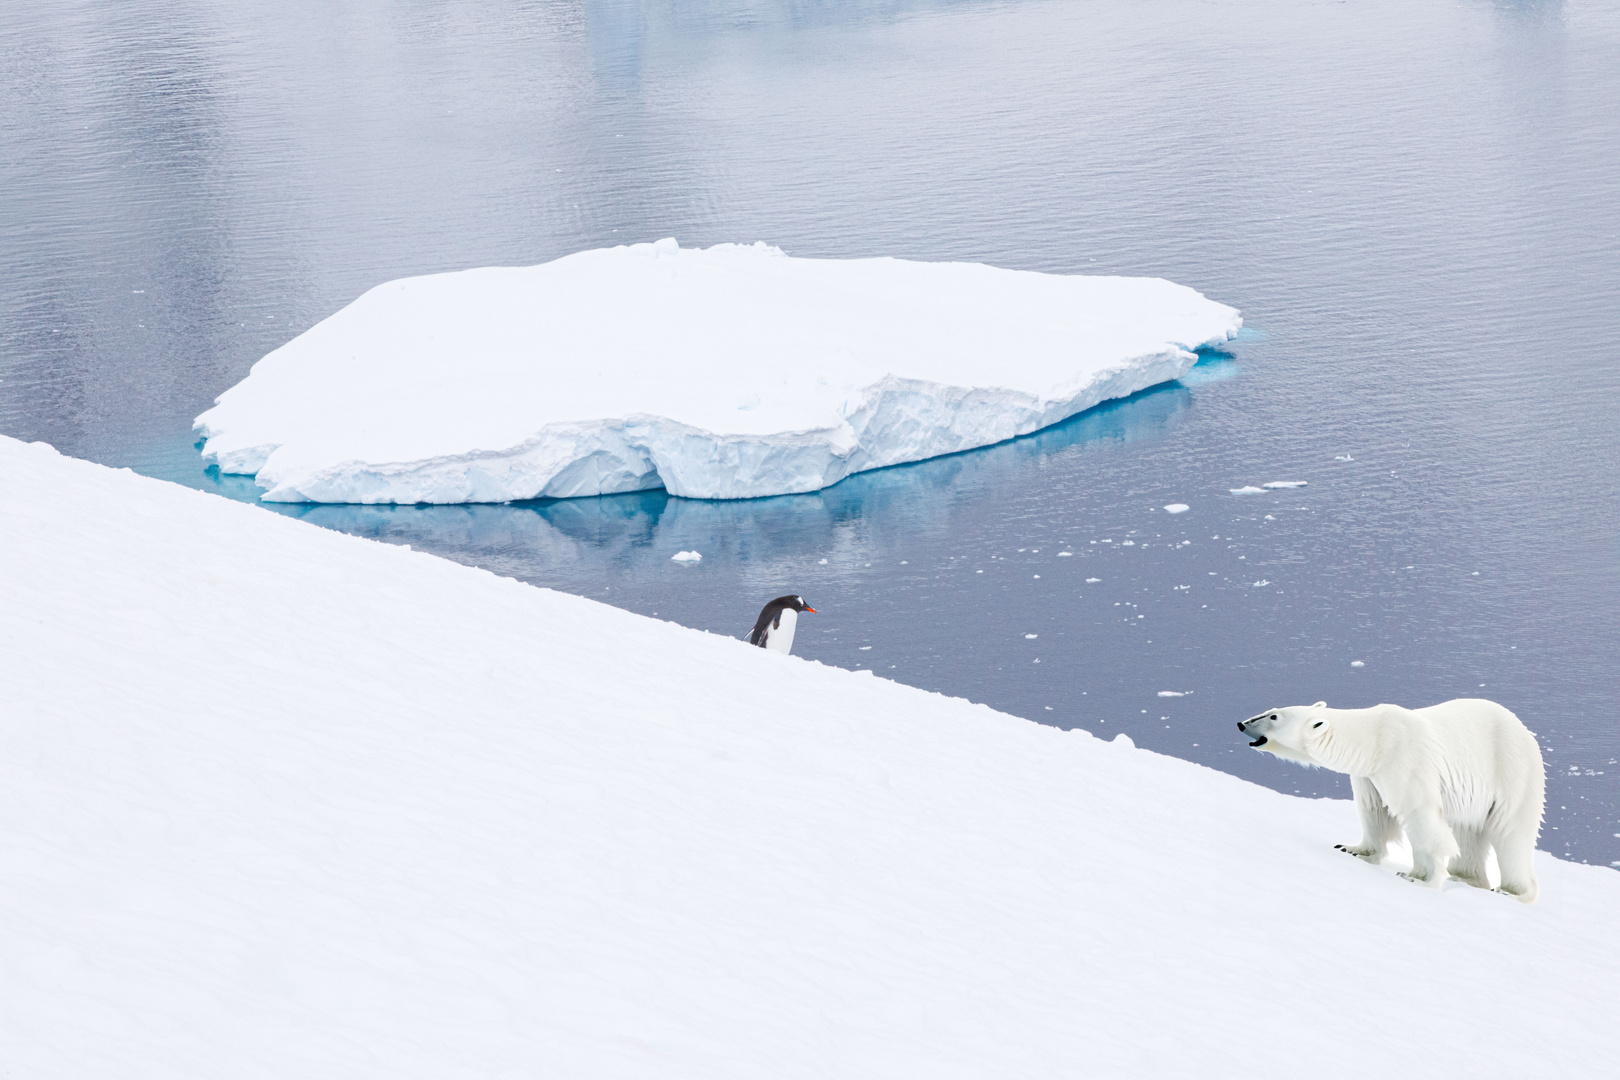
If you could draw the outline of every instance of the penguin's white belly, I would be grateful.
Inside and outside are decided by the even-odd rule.
[[[790,652],[795,635],[798,611],[788,608],[781,611],[779,618],[779,625],[766,627],[764,647],[770,650],[786,653]]]

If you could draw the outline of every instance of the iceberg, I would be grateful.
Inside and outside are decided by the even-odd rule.
[[[263,358],[195,422],[205,460],[227,473],[254,475],[268,502],[461,503],[598,495],[663,487],[676,496],[729,499],[815,491],[854,473],[981,447],[1033,432],[1101,403],[1184,375],[1196,361],[1193,349],[1230,340],[1243,324],[1238,311],[1164,279],[1056,275],[964,263],[796,258],[763,243],[694,249],[670,240],[586,251],[532,267],[478,269],[396,280],[379,286]]]

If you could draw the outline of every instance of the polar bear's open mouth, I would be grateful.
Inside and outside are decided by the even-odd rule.
[[[1268,742],[1268,738],[1265,736],[1261,736],[1247,745],[1257,748],[1263,746]]]

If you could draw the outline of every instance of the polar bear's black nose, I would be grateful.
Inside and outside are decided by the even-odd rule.
[[[1240,731],[1246,731],[1246,722],[1238,722],[1237,726]]]

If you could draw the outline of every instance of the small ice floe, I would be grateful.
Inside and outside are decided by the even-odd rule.
[[[1253,587],[1263,587],[1271,584],[1269,580],[1263,579],[1253,583]]]
[[[859,647],[859,651],[868,651],[873,647],[869,645],[867,646],[863,646]]]
[[[1165,511],[1171,514],[1178,514],[1186,512],[1191,508],[1188,504],[1180,503],[1173,503],[1162,507]]]
[[[1270,490],[1300,488],[1308,485],[1308,481],[1274,481],[1263,484],[1264,488]]]
[[[1057,557],[1071,557],[1073,553],[1069,551],[1061,551],[1057,553]]]
[[[1341,462],[1349,462],[1355,459],[1349,454],[1335,456],[1334,460]]]
[[[1023,637],[1027,640],[1033,640],[1038,638],[1038,634],[1032,633],[1026,633]]]
[[[1041,575],[1037,574],[1035,574],[1032,578],[1037,580],[1040,579]]]
[[[825,558],[823,558],[818,561],[818,565],[827,565],[829,561]]]
[[[683,563],[694,564],[702,560],[702,555],[697,551],[694,550],[690,551],[680,551],[671,557],[672,561],[675,561]]]
[[[1271,521],[1277,520],[1273,515],[1267,514],[1264,520]]]
[[[1364,661],[1360,660],[1355,660],[1351,662],[1351,666],[1357,668],[1365,666]]]
[[[1157,692],[1157,696],[1163,698],[1177,698],[1186,696],[1186,692],[1173,691],[1169,690],[1162,690]]]
[[[1135,542],[1131,540],[1126,540],[1122,542],[1121,546],[1135,546]]]
[[[1243,495],[1261,493],[1265,492],[1263,488],[1251,485],[1239,488],[1229,489],[1230,493],[1236,495]]]
[[[1086,583],[1099,583],[1102,579],[1094,577],[1089,578],[1085,579]]]

